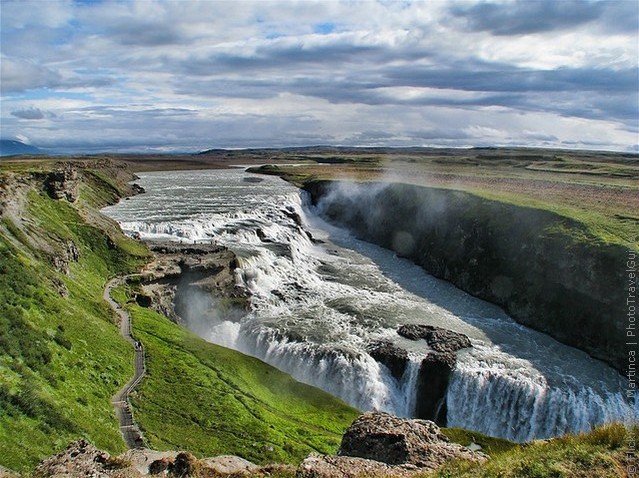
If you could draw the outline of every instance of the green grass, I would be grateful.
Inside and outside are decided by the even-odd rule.
[[[356,410],[319,389],[297,382],[288,375],[254,358],[207,342],[151,310],[142,308],[130,302],[128,308],[132,314],[135,336],[144,343],[147,354],[148,375],[133,396],[134,413],[150,445],[157,449],[186,449],[200,457],[224,454],[235,454],[257,463],[298,463],[311,452],[336,453],[342,434],[358,414]],[[119,292],[113,296],[123,299]]]
[[[132,374],[132,349],[121,337],[111,311],[102,299],[102,289],[108,278],[119,273],[136,270],[146,259],[147,253],[136,244],[128,244],[128,250],[109,243],[103,231],[86,223],[81,213],[83,201],[73,205],[63,201],[53,201],[34,185],[27,195],[26,209],[22,213],[22,226],[5,216],[0,227],[0,465],[21,471],[31,469],[42,458],[62,449],[72,440],[85,437],[104,449],[117,454],[125,449],[110,401],[113,394]],[[53,259],[64,254],[65,245],[72,241],[81,253],[78,262],[70,261],[68,276],[54,268]],[[122,236],[117,239],[121,245],[131,241]]]
[[[22,472],[31,470],[43,458],[58,452],[74,439],[85,438],[114,455],[125,450],[111,402],[112,395],[133,375],[133,349],[120,337],[114,314],[101,297],[106,282],[115,275],[135,272],[150,258],[146,246],[125,237],[115,223],[99,215],[97,209],[116,200],[125,188],[119,178],[106,171],[84,171],[79,200],[75,204],[49,198],[41,188],[42,172],[29,176],[31,183],[18,219],[6,214],[0,223],[0,465]],[[343,432],[358,412],[319,390],[304,385],[253,358],[207,343],[164,318],[145,309],[134,308],[136,333],[146,342],[150,373],[135,398],[135,409],[151,445],[163,449],[188,449],[201,456],[232,452],[260,462],[271,461],[293,462],[301,460],[309,451],[335,452]],[[79,252],[78,261],[68,260],[68,275],[56,269],[54,261],[64,258],[71,243]],[[114,298],[125,301],[124,290],[115,290]],[[3,172],[5,180],[11,181],[11,173]]]
[[[594,244],[612,244],[630,247],[639,250],[639,236],[636,229],[639,224],[639,217],[630,216],[621,218],[616,215],[608,214],[598,211],[573,207],[560,203],[548,201],[543,201],[507,192],[479,190],[475,191],[469,193],[491,200],[528,208],[545,210],[573,220],[582,225],[585,229],[579,228],[563,229],[562,234],[571,236],[579,242],[588,242]]]
[[[625,476],[624,462],[630,436],[636,441],[639,430],[636,426],[627,430],[622,424],[611,424],[599,427],[589,433],[577,435],[570,435],[555,439],[505,447],[488,452],[490,458],[486,463],[478,465],[465,462],[454,462],[446,464],[443,468],[434,473],[424,474],[424,478],[458,478],[614,478]]]
[[[517,448],[519,445],[504,439],[488,436],[478,432],[457,428],[442,428],[441,431],[452,442],[467,446],[474,443],[480,446],[482,452],[490,456],[494,456]]]

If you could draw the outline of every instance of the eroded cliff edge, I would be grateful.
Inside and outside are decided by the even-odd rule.
[[[600,242],[579,222],[546,210],[530,208],[487,199],[465,192],[396,183],[358,183],[335,181],[312,181],[303,185],[313,203],[326,218],[350,229],[360,238],[393,250],[399,255],[410,259],[435,276],[451,282],[466,292],[501,306],[518,322],[547,333],[561,342],[578,348],[608,363],[624,374],[628,365],[628,352],[626,341],[628,283],[624,276],[629,255],[636,252],[622,246]]]

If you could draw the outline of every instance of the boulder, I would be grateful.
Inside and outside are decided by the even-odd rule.
[[[433,470],[450,460],[463,459],[473,461],[482,461],[486,459],[485,455],[472,451],[458,444],[450,443],[447,437],[442,434],[438,426],[431,421],[416,419],[406,419],[397,417],[381,412],[368,412],[357,418],[344,434],[338,455],[362,458],[381,462],[391,466],[404,465],[413,465],[418,468]]]
[[[378,362],[386,366],[397,380],[401,380],[409,360],[407,351],[387,341],[380,341],[370,344],[367,348],[368,353]]]
[[[414,340],[424,339],[432,349],[438,352],[449,353],[453,353],[461,349],[471,347],[471,343],[468,337],[463,334],[434,326],[418,324],[407,324],[398,328],[397,333],[402,336],[409,339]]]
[[[332,456],[312,454],[300,464],[296,474],[296,478],[350,478],[373,477],[377,476],[381,477],[398,478],[408,477],[416,474],[417,468],[409,465],[391,466],[381,462],[362,458],[343,456]]]
[[[87,441],[82,439],[70,444],[66,449],[54,456],[44,459],[35,470],[34,476],[43,477],[52,477],[65,478],[73,476],[114,477],[126,476],[132,478],[142,476],[138,470],[131,466],[130,461],[125,458],[113,458],[107,452],[99,450]]]
[[[193,455],[187,452],[178,453],[173,462],[168,465],[168,470],[169,476],[177,478],[185,478],[194,474],[198,465],[197,460]]]

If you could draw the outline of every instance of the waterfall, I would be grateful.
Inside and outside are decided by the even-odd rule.
[[[482,433],[520,442],[591,430],[595,425],[612,422],[635,422],[637,415],[632,403],[626,401],[622,390],[608,392],[595,389],[587,384],[582,384],[566,387],[552,386],[541,373],[516,374],[508,370],[474,358],[468,353],[452,373],[447,395],[447,426],[460,427],[476,430]]]
[[[241,171],[208,171],[141,175],[146,192],[109,209],[125,231],[145,238],[181,241],[214,241],[234,251],[238,258],[237,282],[252,291],[252,310],[241,321],[217,320],[201,335],[208,340],[257,357],[308,384],[315,385],[362,410],[378,409],[403,416],[414,416],[421,361],[430,351],[423,341],[411,342],[396,335],[396,327],[407,322],[436,325],[469,335],[474,348],[459,352],[449,384],[446,402],[448,426],[461,427],[512,440],[521,441],[589,430],[593,425],[613,421],[637,421],[636,405],[624,401],[625,379],[604,364],[495,313],[495,308],[450,286],[381,248],[355,240],[346,231],[327,225],[306,208],[298,191],[273,177],[251,186],[249,193]],[[378,340],[390,341],[407,350],[410,357],[403,375],[399,380],[367,353],[367,345]],[[311,240],[308,229],[321,243]],[[183,186],[177,193],[176,184]]]

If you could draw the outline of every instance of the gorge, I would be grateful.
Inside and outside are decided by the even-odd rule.
[[[264,177],[262,182],[245,181],[248,176],[241,170],[141,174],[140,184],[148,191],[104,211],[119,222],[125,232],[146,239],[191,243],[214,243],[228,248],[236,257],[235,283],[250,292],[250,309],[240,315],[196,287],[183,299],[181,318],[193,330],[208,340],[255,356],[309,384],[316,385],[361,410],[379,409],[403,416],[429,414],[450,426],[462,427],[518,441],[555,436],[569,432],[586,431],[598,423],[637,420],[637,405],[624,399],[625,380],[617,371],[579,351],[515,322],[498,307],[475,298],[425,272],[421,267],[396,255],[408,256],[421,247],[411,213],[392,193],[382,196],[389,202],[359,207],[365,203],[355,187],[330,195],[323,191],[324,183],[312,185],[306,194],[274,177]],[[471,347],[460,347],[455,362],[439,373],[438,397],[429,397],[430,405],[423,406],[423,360],[433,356],[434,345],[424,339],[412,340],[397,333],[402,326],[428,326],[468,337]],[[509,274],[498,274],[490,282],[491,301],[517,294],[517,285]],[[324,221],[321,215],[354,228],[357,235],[390,248],[394,252],[357,239],[349,232]],[[399,367],[379,353],[379,344],[400,354]],[[451,269],[441,265],[435,273],[455,282]],[[369,198],[383,189],[379,186],[361,188]],[[472,240],[486,240],[477,234],[469,238],[470,247],[481,248]],[[477,284],[477,276],[460,276],[468,284]],[[463,225],[450,207],[451,223]],[[475,215],[471,224],[492,219]],[[592,353],[606,355],[609,345]],[[521,238],[511,237],[512,244],[521,244]],[[442,201],[429,201],[442,209]],[[449,244],[460,243],[444,235]]]

